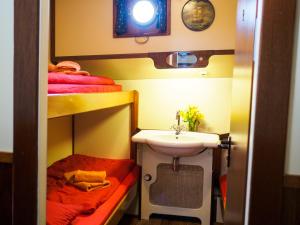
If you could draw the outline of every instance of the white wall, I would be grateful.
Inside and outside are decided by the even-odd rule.
[[[297,9],[296,19],[295,36],[294,53],[293,68],[291,86],[290,104],[289,121],[287,143],[286,164],[285,173],[291,175],[300,175],[300,36],[299,32],[300,24],[300,16],[299,18],[300,11],[300,4],[298,4]]]
[[[14,1],[10,0],[2,0],[0,3],[0,61],[1,74],[0,72],[0,151],[4,151],[11,152],[13,151],[13,39],[13,7]]]
[[[170,129],[171,126],[176,123],[176,112],[177,110],[186,108],[189,104],[197,105],[205,117],[205,123],[200,126],[201,131],[221,133],[227,133],[230,129],[231,86],[231,78],[190,78],[186,79],[156,79],[134,80],[117,80],[116,83],[122,84],[124,90],[129,90],[136,89],[139,93],[139,116],[138,127],[142,129]]]

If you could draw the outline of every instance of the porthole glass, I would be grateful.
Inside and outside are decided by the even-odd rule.
[[[148,0],[140,0],[135,3],[132,10],[132,14],[134,21],[140,25],[147,25],[151,23],[155,18],[155,6],[153,2]]]
[[[171,0],[113,0],[113,20],[114,38],[143,37],[157,36],[166,35],[170,35],[170,8]]]

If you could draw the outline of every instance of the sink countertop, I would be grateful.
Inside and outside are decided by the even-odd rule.
[[[174,135],[175,137],[175,131],[171,130],[142,130],[133,136],[132,137],[132,141],[138,143],[143,143],[147,144],[147,139],[150,139],[155,136],[160,135]],[[219,135],[215,134],[207,133],[191,132],[183,131],[177,136],[184,136],[188,134],[190,136],[197,136],[201,135],[201,141],[205,147],[216,148],[220,144]]]

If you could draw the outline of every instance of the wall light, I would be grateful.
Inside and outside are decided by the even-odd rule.
[[[156,8],[153,2],[148,0],[140,0],[135,3],[133,7],[132,14],[133,17],[136,22],[141,25],[147,25],[151,23],[155,18],[155,8]]]

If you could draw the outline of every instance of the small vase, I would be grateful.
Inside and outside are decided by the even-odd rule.
[[[196,132],[198,129],[199,123],[197,122],[193,123],[188,123],[188,130],[194,132]]]

